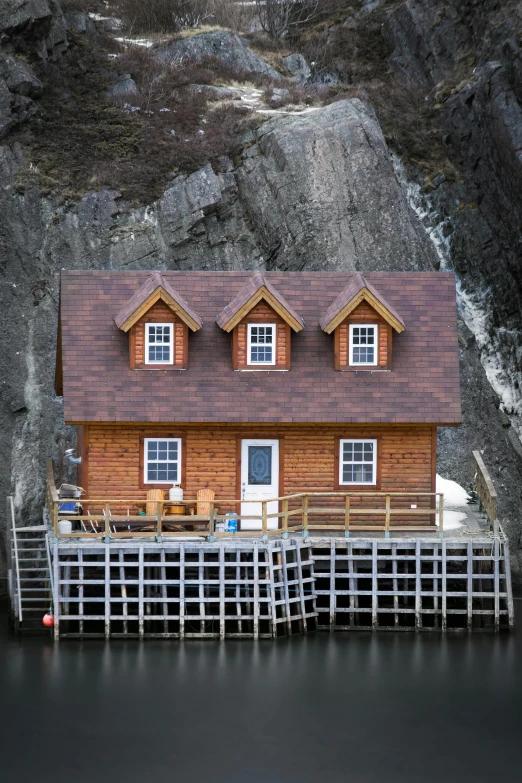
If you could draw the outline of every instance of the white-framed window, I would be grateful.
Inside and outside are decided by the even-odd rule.
[[[144,438],[144,481],[146,484],[169,483],[181,483],[181,448],[182,446],[180,438]]]
[[[350,324],[350,365],[361,366],[373,366],[377,365],[378,348],[378,325],[366,325]]]
[[[248,355],[248,364],[253,365],[275,365],[276,359],[276,327],[272,324],[248,324],[248,343],[247,347]]]
[[[376,484],[377,470],[377,440],[349,439],[341,439],[340,444],[339,467],[339,484],[347,484],[372,485]]]
[[[146,323],[145,328],[145,364],[173,364],[173,324],[155,323]]]

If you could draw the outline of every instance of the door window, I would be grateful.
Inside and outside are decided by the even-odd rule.
[[[270,485],[272,482],[272,446],[248,446],[248,483],[251,485]]]

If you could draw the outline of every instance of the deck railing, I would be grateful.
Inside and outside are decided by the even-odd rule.
[[[480,506],[485,512],[491,525],[494,526],[497,521],[497,494],[489,473],[479,451],[475,449],[472,453],[476,468],[476,489],[480,504]]]
[[[244,523],[256,523],[256,530],[239,530],[241,536],[260,536],[300,534],[306,537],[312,532],[337,531],[339,535],[348,537],[353,533],[382,531],[387,538],[393,532],[436,531],[443,534],[443,493],[369,491],[305,492],[259,501],[218,498],[213,501],[202,501],[195,498],[183,498],[182,505],[193,513],[172,514],[173,507],[179,507],[180,501],[162,500],[152,501],[142,498],[83,498],[82,502],[85,514],[60,514],[60,502],[54,481],[52,461],[48,460],[47,467],[47,510],[55,537],[71,538],[88,537],[109,539],[151,536],[156,538],[185,536],[189,533],[205,536],[210,540],[235,534],[220,530],[221,524],[229,520],[231,511]],[[82,529],[69,533],[60,532],[59,527],[60,518],[67,518]],[[260,514],[245,514],[240,510],[243,503],[259,502]],[[204,502],[206,514],[198,513],[198,507]],[[148,513],[153,505],[155,513]],[[272,510],[276,502],[278,511]]]

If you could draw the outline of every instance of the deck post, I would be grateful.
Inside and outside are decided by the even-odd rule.
[[[346,494],[345,499],[345,518],[344,522],[345,524],[344,537],[349,538],[350,536],[350,496]]]
[[[215,506],[214,502],[210,502],[209,509],[209,530],[208,541],[212,544],[215,540]]]
[[[105,539],[105,543],[109,543],[111,539],[110,532],[110,508],[108,503],[106,503],[104,509],[104,517]]]
[[[503,542],[504,565],[505,587],[507,595],[508,623],[510,632],[514,627],[514,607],[512,590],[510,560],[509,545],[506,539]]]
[[[493,559],[494,593],[494,626],[495,632],[498,632],[500,628],[500,599],[499,595],[500,587],[500,541],[498,521],[496,518],[493,522]]]
[[[268,542],[268,536],[267,513],[267,501],[263,500],[262,503],[262,539],[264,542]]]
[[[139,638],[142,639],[144,635],[144,549],[142,543],[138,550],[138,630]]]
[[[52,566],[54,570],[53,588],[54,596],[53,594],[54,636],[54,641],[58,641],[60,637],[60,575],[59,556],[58,541],[56,537],[55,539],[53,547],[53,562]]]
[[[441,546],[441,629],[444,634],[447,630],[447,542],[443,539]]]
[[[286,497],[282,502],[283,519],[282,528],[282,538],[287,540],[288,536],[288,507],[289,503]]]
[[[111,605],[110,601],[111,591],[110,566],[110,550],[107,540],[104,549],[104,570],[105,574],[104,595],[104,620],[105,638],[110,639],[111,624],[110,620],[111,610]]]
[[[160,500],[157,504],[156,525],[156,541],[161,544],[162,541],[162,521],[163,509],[164,501]]]
[[[220,640],[225,640],[225,617],[226,613],[225,592],[225,553],[222,545],[219,550],[219,636]]]
[[[260,593],[259,590],[259,549],[256,541],[254,541],[253,561],[254,575],[254,594],[253,613],[254,617],[253,622],[253,634],[255,640],[259,638]]]
[[[443,539],[444,530],[443,513],[443,500],[444,496],[443,493],[439,493],[439,530],[439,537]]]
[[[330,571],[329,575],[330,581],[330,614],[329,618],[330,630],[334,630],[336,615],[336,594],[335,587],[336,565],[336,542],[334,538],[332,538],[330,544]]]
[[[54,537],[56,541],[58,538],[58,530],[59,508],[59,504],[55,499],[52,504],[52,518]]]
[[[390,528],[391,506],[391,497],[388,493],[386,496],[386,505],[385,528],[385,538],[390,538]]]
[[[421,613],[422,607],[422,601],[421,592],[422,588],[421,575],[422,571],[421,558],[421,542],[418,537],[415,544],[415,630],[418,631],[422,628],[422,617]]]
[[[470,539],[467,544],[467,631],[470,632],[473,630],[473,551],[473,543]]]
[[[302,528],[303,526],[302,535],[303,538],[308,538],[309,534],[308,529],[308,501],[309,499],[307,494],[302,497]]]

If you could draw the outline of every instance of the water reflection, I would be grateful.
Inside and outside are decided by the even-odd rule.
[[[521,637],[485,635],[446,637],[397,633],[342,635],[319,634],[289,640],[233,641],[61,642],[55,645],[47,638],[17,639],[8,636],[3,623],[0,641],[0,700],[6,725],[3,731],[2,778],[8,783],[90,781],[217,783],[327,783],[347,780],[366,783],[442,783],[518,779],[518,741],[522,702]],[[50,764],[42,764],[52,748]]]

